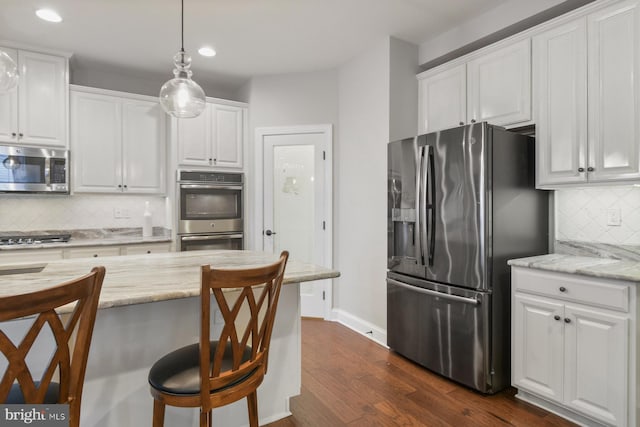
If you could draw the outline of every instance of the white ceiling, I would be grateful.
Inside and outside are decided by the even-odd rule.
[[[252,76],[317,70],[336,67],[353,57],[373,43],[389,35],[418,44],[510,0],[185,0],[185,50],[193,56],[194,80],[231,88],[239,86]],[[0,39],[74,53],[74,64],[89,66],[108,65],[120,69],[171,75],[173,54],[179,50],[180,36],[180,0],[0,0]],[[41,21],[33,13],[40,7],[51,7],[62,15],[64,22],[57,24]],[[219,54],[213,58],[204,58],[195,53],[204,43],[213,46]]]

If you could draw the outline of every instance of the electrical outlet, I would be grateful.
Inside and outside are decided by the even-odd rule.
[[[611,208],[607,210],[607,225],[610,226],[620,226],[621,224],[621,209],[619,208]]]

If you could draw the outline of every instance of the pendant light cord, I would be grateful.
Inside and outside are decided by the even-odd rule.
[[[184,0],[181,0],[181,52],[184,52]]]

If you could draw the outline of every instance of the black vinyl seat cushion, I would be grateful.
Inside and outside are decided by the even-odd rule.
[[[160,359],[151,367],[148,378],[149,383],[153,388],[166,393],[181,395],[200,394],[200,363],[199,344],[198,343],[180,348],[164,356]],[[227,342],[221,369],[221,373],[232,368],[232,356],[231,345]],[[218,341],[211,341],[210,354],[210,369],[218,345]],[[251,354],[251,348],[247,346],[242,357],[242,363],[250,360]],[[252,371],[245,376],[219,390],[222,390],[241,382],[253,373]],[[211,393],[217,390],[210,390]]]
[[[25,404],[25,399],[22,390],[18,384],[14,384],[10,390],[6,400],[5,400],[4,404]],[[48,387],[44,399],[43,404],[54,404],[58,403],[59,391],[59,383],[51,382]],[[39,386],[39,382],[35,382],[36,388],[40,387]]]

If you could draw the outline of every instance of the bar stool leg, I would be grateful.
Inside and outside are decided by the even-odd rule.
[[[153,427],[162,427],[164,426],[165,404],[154,398],[153,417]]]
[[[257,394],[257,390],[247,395],[247,400],[249,416],[249,423],[250,427],[258,427],[258,417]]]

